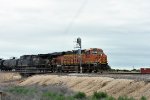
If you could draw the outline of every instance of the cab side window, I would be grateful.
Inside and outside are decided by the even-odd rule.
[[[97,54],[97,51],[92,51],[92,54]]]
[[[89,55],[90,53],[89,49],[87,52],[86,50],[86,55]]]
[[[97,49],[93,49],[92,52],[92,54],[97,54],[97,52],[98,54]]]

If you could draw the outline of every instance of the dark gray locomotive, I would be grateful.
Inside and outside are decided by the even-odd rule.
[[[12,59],[8,59],[6,60],[0,59],[0,70],[3,71],[15,71],[24,74],[32,74],[41,73],[58,72],[69,72],[73,71],[76,72],[80,72],[79,64],[79,60],[78,57],[79,57],[77,49],[72,51],[62,52],[56,52],[47,54],[29,55],[24,55],[19,57],[21,58],[17,59],[14,56]],[[81,51],[82,63],[82,72],[96,72],[99,70],[109,70],[110,68],[108,65],[107,61],[107,57],[101,49],[93,48],[95,49],[83,50]]]
[[[55,69],[53,64],[52,63],[52,59],[55,57],[62,55],[62,53],[59,53],[55,52],[57,53],[46,54],[30,55],[24,55],[19,57],[21,58],[17,59],[14,57],[11,59],[5,59],[7,60],[0,59],[0,70],[3,71],[14,71],[22,73],[27,73],[25,74],[29,73],[31,74],[36,73],[40,73],[53,72],[54,70]]]

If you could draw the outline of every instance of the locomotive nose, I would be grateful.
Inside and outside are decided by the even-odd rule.
[[[103,64],[107,64],[107,54],[106,56],[103,52],[103,54],[101,54],[101,63]]]

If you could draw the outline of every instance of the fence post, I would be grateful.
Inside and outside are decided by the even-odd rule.
[[[0,100],[2,100],[2,92],[0,90]]]
[[[5,97],[6,95],[7,94],[1,91],[0,92],[0,100],[3,100]]]

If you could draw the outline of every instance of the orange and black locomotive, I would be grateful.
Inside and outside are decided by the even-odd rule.
[[[67,52],[65,53],[67,54],[61,55],[53,59],[54,60],[53,65],[55,65],[59,66],[59,70],[60,69],[63,71],[68,71],[66,72],[73,71],[78,71],[81,69],[78,67],[80,63],[80,55],[81,57],[81,61],[82,71],[85,72],[93,72],[91,71],[97,72],[99,70],[108,70],[109,68],[108,69],[107,57],[104,53],[102,49],[94,48],[90,48],[92,49],[86,49],[81,51],[81,55],[78,54],[77,51]]]
[[[4,71],[16,71],[21,72],[36,73],[40,72],[38,73],[57,72],[79,72],[81,67],[82,67],[82,72],[96,72],[100,70],[102,71],[105,70],[109,70],[110,68],[108,65],[107,56],[103,51],[102,49],[96,48],[89,48],[91,49],[87,49],[81,50],[81,54],[79,56],[78,51],[78,50],[67,51],[61,52],[57,52],[45,54],[31,55],[24,55],[22,56],[18,59],[14,58],[5,60],[1,59],[0,60],[0,69]],[[79,65],[80,65],[81,65],[80,68]]]

